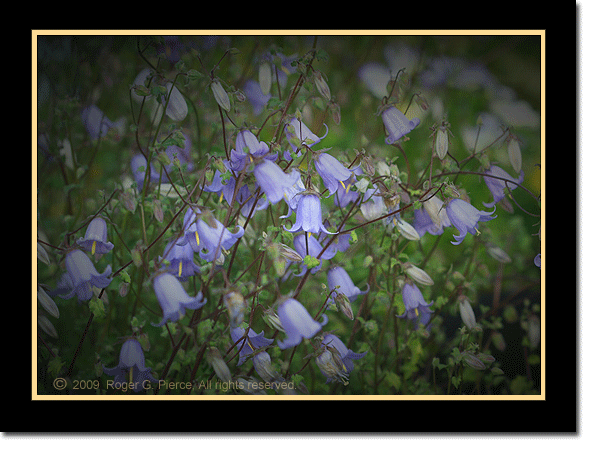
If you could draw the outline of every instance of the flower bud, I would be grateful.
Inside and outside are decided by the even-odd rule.
[[[327,346],[320,355],[316,357],[315,361],[318,366],[327,377],[332,380],[341,381],[344,385],[348,385],[348,373],[346,368],[340,357],[340,352],[331,346]]]
[[[401,219],[395,219],[394,221],[397,228],[400,232],[402,236],[409,240],[419,240],[420,236],[414,227]]]
[[[224,296],[224,303],[228,311],[230,322],[230,326],[234,328],[239,326],[243,320],[245,311],[247,306],[244,297],[238,291],[232,291]]]
[[[212,81],[211,85],[211,89],[214,95],[216,101],[220,107],[229,112],[231,108],[228,94],[221,84],[219,80],[217,79]]]
[[[512,261],[508,254],[500,248],[491,244],[487,244],[486,247],[487,253],[496,260],[502,263],[509,263]]]
[[[260,64],[258,73],[259,77],[258,78],[261,91],[263,95],[267,95],[270,93],[272,81],[272,75],[271,66],[269,62],[265,61]]]
[[[536,315],[531,315],[528,320],[528,336],[531,348],[535,348],[540,341],[540,320]]]
[[[405,271],[408,276],[420,284],[427,285],[433,285],[434,283],[430,276],[424,271],[408,262],[403,265]]]
[[[351,303],[347,297],[342,293],[338,292],[335,297],[335,302],[338,306],[341,311],[345,316],[351,320],[355,319],[352,310]]]
[[[440,160],[444,159],[449,149],[449,142],[448,131],[446,127],[442,125],[437,130],[435,136],[435,140],[434,147],[437,154]]]
[[[463,296],[459,296],[459,305],[460,315],[463,322],[469,330],[474,330],[477,326],[475,315],[471,305],[467,297]]]
[[[168,94],[168,103],[167,100],[167,96],[163,101],[164,104],[167,103],[166,115],[170,118],[175,121],[180,121],[184,119],[187,115],[188,111],[188,107],[185,99],[178,89],[171,83],[167,83],[166,86]]]
[[[281,322],[279,317],[278,316],[272,309],[267,309],[262,317],[266,323],[273,328],[274,328],[284,333],[284,329]]]
[[[316,87],[319,93],[325,98],[330,101],[331,99],[331,95],[329,87],[321,72],[313,69],[313,74]]]
[[[231,382],[232,378],[231,373],[227,365],[224,361],[218,349],[213,347],[207,351],[206,357],[208,362],[213,368],[218,377],[224,382]]]
[[[39,315],[38,318],[38,326],[47,334],[52,337],[57,339],[58,338],[58,334],[55,328],[48,318],[47,317],[43,315]]]
[[[468,366],[469,366],[477,370],[485,370],[486,368],[485,364],[476,356],[466,351],[465,351],[461,353],[462,359]]]
[[[56,304],[50,296],[46,292],[41,286],[38,286],[38,290],[37,297],[42,307],[49,313],[56,318],[59,318],[59,310]]]
[[[508,148],[507,146],[509,160],[513,168],[517,173],[521,173],[522,161],[522,156],[518,139],[515,135],[511,135],[508,139]]]

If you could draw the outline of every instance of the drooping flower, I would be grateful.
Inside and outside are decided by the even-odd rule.
[[[354,173],[351,170],[346,168],[343,164],[334,157],[322,151],[317,153],[314,157],[314,163],[315,167],[330,195],[335,194],[340,184],[347,193],[351,186],[348,181]],[[347,181],[347,186],[345,186],[345,181]]]
[[[254,175],[258,185],[264,192],[268,200],[271,204],[275,204],[285,197],[286,190],[290,189],[297,183],[300,176],[296,170],[290,174],[285,173],[277,164],[269,160],[265,159],[254,167]]]
[[[327,383],[335,381],[339,381],[343,382],[348,380],[348,376],[354,369],[354,365],[353,360],[357,360],[363,358],[368,352],[356,353],[346,347],[346,346],[336,335],[328,333],[323,337],[322,344],[328,353],[320,361],[316,361],[322,372],[327,378]],[[331,361],[329,358],[330,354],[332,357]]]
[[[345,269],[339,266],[334,266],[328,270],[327,276],[328,286],[333,293],[331,295],[332,302],[338,293],[344,294],[352,303],[359,295],[367,293],[369,290],[369,285],[365,291],[362,291],[355,285]]]
[[[273,339],[264,338],[264,331],[257,333],[252,329],[250,328],[246,337],[245,337],[245,330],[239,327],[235,327],[230,330],[232,340],[234,344],[237,343],[235,348],[239,351],[239,359],[237,365],[238,366],[242,365],[247,359],[251,355],[258,349],[271,345],[274,341]]]
[[[405,318],[414,322],[415,322],[415,328],[418,328],[419,324],[427,325],[429,321],[432,311],[428,308],[434,303],[432,302],[428,304],[424,299],[420,290],[414,283],[406,282],[402,290],[403,300],[405,308],[405,312],[401,315],[396,316],[400,318]]]
[[[453,226],[461,233],[453,236],[456,242],[451,241],[452,244],[459,245],[463,240],[469,231],[474,236],[477,232],[478,222],[490,221],[498,216],[490,216],[495,212],[495,208],[490,212],[480,211],[469,203],[461,199],[451,199],[446,206],[446,212]]]
[[[305,307],[298,301],[292,298],[288,298],[281,303],[278,307],[278,316],[280,320],[287,337],[284,341],[278,341],[278,346],[283,350],[297,345],[301,342],[303,338],[310,339],[321,330],[328,320],[327,316],[323,315],[323,322],[321,323],[313,319]]]
[[[290,121],[285,127],[285,135],[293,151],[299,156],[301,155],[301,151],[299,150],[302,145],[306,145],[311,148],[314,145],[318,143],[328,135],[328,127],[324,124],[326,128],[326,133],[321,138],[315,134],[300,120],[294,117]],[[284,154],[285,159],[290,160],[292,159],[291,155],[289,151],[285,151]]]
[[[524,172],[520,170],[520,174],[518,178],[514,178],[504,170],[497,166],[491,165],[489,169],[484,172],[488,176],[483,177],[486,185],[493,196],[493,201],[488,203],[483,202],[484,206],[489,208],[493,206],[505,197],[505,188],[507,187],[510,191],[516,189],[518,184],[522,183],[524,179]],[[500,178],[492,178],[490,175]],[[506,182],[505,180],[508,180],[512,182]]]
[[[249,163],[253,162],[256,158],[265,158],[272,161],[276,160],[277,155],[271,153],[268,145],[263,141],[259,141],[257,137],[250,130],[244,129],[239,132],[236,138],[236,149],[232,149],[231,151],[229,164],[231,169],[235,171],[241,171],[245,169]]]
[[[158,380],[152,376],[150,367],[146,367],[144,355],[141,345],[136,339],[130,338],[124,342],[121,348],[118,366],[111,368],[103,367],[103,372],[109,376],[114,376],[114,384],[121,385],[132,383],[131,387],[136,393],[150,387],[150,383],[145,383],[148,381],[157,384]]]
[[[142,191],[144,184],[146,174],[147,164],[146,158],[142,154],[138,154],[132,157],[130,164],[133,176],[136,182],[137,188],[140,191]],[[158,183],[160,178],[159,172],[151,162],[150,169],[150,173],[148,182]]]
[[[118,121],[114,122],[107,118],[102,110],[95,105],[92,104],[82,110],[81,114],[81,118],[84,125],[91,138],[94,140],[106,136],[109,130],[113,128],[120,128],[123,124],[123,119],[119,119]]]
[[[180,245],[175,239],[166,245],[162,258],[169,262],[168,271],[182,281],[186,281],[189,277],[200,273],[200,267],[194,261],[194,252],[189,242]]]
[[[297,204],[296,219],[291,229],[284,228],[288,231],[294,233],[302,230],[309,233],[318,233],[322,231],[327,234],[336,234],[327,230],[323,223],[320,197],[316,194],[312,192],[310,193],[302,193]]]
[[[415,210],[414,213],[415,218],[413,225],[421,237],[427,232],[433,235],[441,235],[443,232],[443,228],[451,226],[443,201],[434,195],[425,200],[420,199],[423,203],[422,209]]]
[[[201,291],[194,297],[189,296],[184,289],[180,281],[173,275],[168,272],[160,272],[153,280],[153,287],[163,313],[163,317],[162,321],[154,326],[163,326],[168,320],[175,322],[185,314],[185,309],[195,310],[203,306],[208,301],[203,296]]]
[[[111,242],[107,241],[107,226],[105,220],[100,217],[96,217],[89,223],[84,238],[77,239],[77,244],[79,245],[87,251],[90,251],[93,256],[95,253],[104,254],[112,250],[114,246]]]
[[[184,236],[178,241],[178,245],[182,245],[188,242],[194,252],[198,254],[204,260],[210,262],[218,259],[221,255],[223,249],[228,250],[244,235],[244,229],[238,225],[236,233],[232,233],[220,222],[207,212],[206,221],[201,218],[204,214],[196,207],[188,209],[184,217]]]
[[[93,294],[92,286],[102,289],[107,287],[111,281],[111,267],[109,264],[103,273],[99,274],[89,257],[81,250],[76,249],[66,254],[65,262],[67,273],[67,279],[63,279],[63,287],[67,287],[65,295],[59,295],[63,298],[67,299],[71,298],[76,294],[80,302],[90,300]]]
[[[297,234],[293,240],[294,247],[298,254],[304,259],[307,255],[320,259],[328,260],[333,258],[337,252],[337,247],[331,245],[323,252],[324,248],[316,238],[308,233]],[[312,274],[320,270],[321,264],[311,269]],[[303,275],[307,269],[306,265],[302,263],[302,271],[298,276]]]
[[[385,140],[386,144],[390,145],[410,132],[420,124],[420,118],[414,118],[410,120],[399,110],[396,107],[392,106],[383,110],[381,114],[384,125],[388,134]]]
[[[252,106],[254,114],[259,115],[263,110],[267,103],[270,99],[272,97],[271,94],[264,94],[261,89],[260,85],[256,80],[251,79],[246,82],[243,90],[248,100]]]

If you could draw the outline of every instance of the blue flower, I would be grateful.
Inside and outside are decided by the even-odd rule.
[[[400,318],[405,318],[414,322],[417,329],[420,323],[426,326],[430,320],[430,316],[433,312],[428,308],[434,303],[432,302],[428,304],[424,299],[422,293],[414,283],[406,282],[402,290],[403,300],[405,308],[405,312],[401,315],[396,316]]]
[[[314,145],[318,143],[328,135],[328,127],[324,124],[326,128],[326,132],[324,136],[320,137],[313,133],[303,122],[296,118],[292,118],[289,123],[285,127],[285,135],[293,151],[299,156],[301,155],[300,146],[305,145],[310,148]],[[285,159],[290,160],[292,159],[291,155],[289,151],[285,151],[284,154]]]
[[[248,100],[252,106],[254,114],[259,115],[263,110],[266,105],[272,96],[269,94],[263,94],[260,86],[258,82],[250,78],[246,83],[243,90]]]
[[[151,375],[151,368],[145,366],[145,360],[143,351],[141,345],[136,339],[130,338],[124,342],[121,348],[118,366],[111,368],[107,368],[103,366],[104,373],[109,376],[114,376],[114,384],[122,385],[130,383],[133,383],[131,387],[136,393],[151,386],[144,382],[148,381],[155,383],[159,381]]]
[[[79,301],[86,301],[90,300],[93,294],[92,286],[102,289],[107,287],[111,281],[111,268],[110,264],[102,274],[98,273],[88,256],[81,250],[75,249],[67,254],[65,260],[65,264],[67,272],[67,278],[62,285],[67,287],[69,291],[60,297],[67,299],[71,298],[76,294],[78,297]]]
[[[328,333],[324,337],[322,341],[322,346],[325,347],[325,352],[316,359],[321,371],[327,378],[327,383],[338,381],[344,382],[348,380],[348,376],[354,369],[354,365],[353,360],[357,360],[363,358],[368,352],[356,353],[346,347],[346,346],[336,335]]]
[[[290,189],[298,182],[299,174],[296,170],[290,175],[286,173],[275,163],[269,160],[265,159],[254,167],[254,174],[258,186],[263,190],[267,197],[268,201],[272,204],[276,204],[283,198],[286,196],[286,190]]]
[[[200,268],[194,261],[194,252],[188,241],[184,244],[178,244],[178,242],[174,240],[167,244],[164,251],[163,258],[170,263],[168,271],[182,281],[186,281],[189,277],[200,273]]]
[[[349,180],[353,174],[351,170],[346,168],[343,164],[334,157],[326,153],[317,153],[314,157],[314,163],[315,167],[330,195],[335,194],[340,184],[347,193],[351,186],[349,183],[346,187],[344,182]]]
[[[90,105],[81,111],[81,118],[84,125],[91,138],[95,140],[106,135],[110,129],[121,127],[123,124],[123,119],[118,120],[117,122],[113,122],[107,118],[103,112],[95,105]]]
[[[336,245],[331,245],[320,255],[323,249],[323,247],[317,239],[309,233],[304,233],[296,236],[293,240],[294,247],[298,254],[303,258],[309,255],[319,259],[328,260],[333,258],[337,252],[338,249]],[[302,272],[296,276],[302,276],[307,270],[307,266],[302,263]],[[321,264],[311,269],[311,273],[315,273],[321,269]]]
[[[319,196],[313,192],[299,194],[300,198],[297,205],[296,218],[294,225],[289,230],[285,227],[285,230],[295,233],[302,230],[309,233],[319,233],[321,230],[327,234],[336,234],[327,230],[324,225],[322,219],[321,202]]]
[[[276,160],[277,155],[271,154],[268,146],[265,142],[261,141],[249,130],[241,130],[236,137],[236,150],[231,149],[230,160],[230,168],[235,171],[242,171],[252,162],[256,159],[261,158],[265,158],[272,161]]]
[[[446,209],[443,207],[444,202],[435,195],[424,202],[422,198],[419,200],[423,201],[423,208],[414,211],[415,218],[413,224],[420,237],[421,237],[427,232],[433,235],[441,235],[443,232],[443,228],[451,226],[451,222],[447,215]]]
[[[136,182],[137,187],[140,191],[143,189],[147,166],[147,162],[145,157],[141,154],[137,154],[132,158],[130,163],[133,176]],[[150,169],[150,174],[148,182],[158,183],[160,179],[159,171],[155,169],[154,165],[151,162]]]
[[[446,207],[446,213],[453,226],[456,227],[460,234],[453,236],[456,242],[451,241],[452,244],[458,245],[463,241],[468,231],[473,235],[476,235],[478,222],[488,221],[498,217],[496,216],[489,217],[495,212],[495,208],[490,212],[480,211],[464,200],[458,199],[451,199]]]
[[[153,287],[163,313],[163,320],[158,324],[154,324],[154,326],[163,326],[168,320],[175,322],[185,314],[185,309],[189,309],[193,310],[201,308],[208,301],[203,296],[201,291],[194,297],[189,296],[186,292],[178,279],[168,272],[160,272],[153,280]]]
[[[237,226],[237,231],[233,234],[209,213],[203,213],[196,207],[188,209],[184,217],[184,236],[178,241],[178,245],[189,243],[193,251],[206,261],[211,262],[221,257],[222,249],[228,250],[244,235],[244,230],[241,226]],[[198,217],[199,213],[202,216],[206,214],[208,223],[203,219]]]
[[[365,291],[362,291],[357,287],[355,285],[345,269],[339,266],[334,266],[328,270],[327,276],[328,286],[331,291],[333,291],[332,295],[332,299],[334,299],[338,293],[344,294],[352,303],[359,295],[367,293],[369,290],[369,285]]]
[[[250,355],[252,355],[257,349],[271,345],[275,341],[264,337],[264,331],[258,334],[251,328],[248,331],[247,338],[245,335],[245,330],[239,327],[235,327],[230,329],[231,336],[234,344],[237,343],[236,347],[239,351],[239,359],[237,366],[242,365]]]
[[[414,118],[411,120],[407,119],[403,113],[395,107],[391,106],[383,110],[381,114],[384,125],[388,134],[385,141],[388,145],[392,144],[402,137],[410,132],[420,124],[420,118]]]
[[[310,315],[305,307],[298,301],[292,298],[288,298],[279,305],[277,310],[280,321],[287,337],[284,341],[278,341],[278,346],[283,350],[297,345],[301,342],[303,338],[309,339],[319,332],[328,321],[327,316],[323,315],[324,321],[321,323],[314,320]]]
[[[485,175],[492,175],[500,178],[493,178],[489,176],[483,177],[486,185],[493,196],[493,201],[489,203],[482,202],[484,206],[489,208],[493,206],[505,197],[505,191],[506,185],[510,191],[518,187],[516,183],[521,184],[524,179],[524,173],[522,170],[518,178],[514,178],[498,166],[491,165],[489,169],[485,171]],[[506,183],[505,179],[514,182],[512,183]]]
[[[95,253],[102,254],[107,253],[113,249],[114,245],[110,242],[107,241],[107,228],[105,220],[99,217],[95,217],[89,224],[84,237],[77,240],[77,244],[87,251],[90,251],[93,256]]]

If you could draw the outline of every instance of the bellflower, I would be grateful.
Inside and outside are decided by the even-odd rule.
[[[118,120],[117,122],[113,122],[106,117],[102,110],[93,104],[83,109],[81,113],[82,121],[87,131],[92,139],[95,140],[106,135],[110,129],[121,127],[123,124],[123,119]]]
[[[339,161],[334,157],[326,153],[317,153],[314,157],[314,163],[315,167],[330,195],[334,194],[337,190],[340,184],[347,193],[351,185],[345,186],[345,181],[351,179],[352,171],[348,169]]]
[[[447,214],[446,210],[443,206],[444,202],[435,195],[424,202],[422,198],[419,200],[423,201],[423,208],[414,211],[415,220],[414,220],[413,225],[421,237],[427,232],[433,235],[441,235],[443,232],[443,227],[448,227],[452,225]]]
[[[313,133],[303,122],[296,118],[292,118],[289,123],[285,127],[285,135],[293,151],[299,156],[301,155],[301,151],[298,149],[303,145],[307,145],[309,148],[318,143],[328,135],[328,127],[324,124],[326,128],[326,132],[324,136],[320,137]],[[285,151],[284,154],[285,159],[290,160],[292,159],[291,155],[289,151]]]
[[[328,260],[335,256],[337,250],[337,246],[330,246],[320,255],[323,249],[322,246],[316,238],[308,233],[304,233],[296,236],[293,241],[294,247],[298,254],[303,258],[308,255],[315,257],[315,258]],[[321,269],[321,264],[311,269],[311,273],[315,273]],[[301,276],[306,272],[307,268],[306,264],[302,264],[302,272],[297,276]]]
[[[230,330],[232,340],[234,344],[237,342],[236,348],[239,350],[239,359],[237,366],[242,365],[247,359],[251,355],[258,349],[264,347],[271,345],[274,341],[273,339],[264,338],[264,331],[258,334],[253,329],[249,328],[247,337],[244,340],[245,330],[239,327],[235,327]]]
[[[132,158],[130,163],[133,176],[136,182],[138,190],[141,191],[143,187],[144,183],[147,165],[146,158],[141,154],[137,154]],[[151,162],[150,169],[150,176],[148,182],[158,183],[160,178],[159,171],[155,169],[154,165]]]
[[[496,216],[489,217],[495,212],[495,208],[490,212],[480,211],[467,202],[461,199],[451,199],[446,207],[447,214],[453,226],[456,227],[460,234],[453,236],[456,242],[451,241],[452,244],[457,245],[461,243],[468,232],[474,235],[477,233],[478,222],[488,221],[498,217]]]
[[[418,328],[419,322],[426,326],[429,322],[430,316],[433,312],[429,308],[434,302],[427,304],[419,288],[414,283],[406,282],[402,290],[403,300],[406,309],[403,315],[397,315],[397,317],[415,321],[415,328]]]
[[[219,258],[223,249],[228,250],[243,236],[244,230],[241,226],[237,226],[238,230],[233,234],[220,222],[212,216],[207,219],[208,223],[197,216],[201,212],[197,207],[195,212],[191,207],[186,213],[184,217],[184,236],[178,241],[178,245],[182,245],[188,242],[194,252],[198,253],[200,257],[206,261],[210,262]]]
[[[269,146],[265,142],[261,141],[249,130],[243,130],[238,133],[236,140],[236,150],[231,150],[230,159],[230,168],[235,171],[241,171],[245,169],[247,165],[257,158],[265,158],[273,161],[278,157],[270,152]]]
[[[297,345],[305,338],[309,339],[319,332],[328,321],[327,316],[323,315],[324,321],[321,323],[314,320],[310,315],[305,307],[298,301],[292,298],[288,298],[281,303],[278,307],[278,316],[280,320],[287,337],[284,341],[278,341],[278,346],[283,350]]]
[[[331,291],[333,291],[331,303],[338,293],[343,293],[352,303],[360,295],[369,292],[369,285],[365,291],[361,291],[358,287],[356,287],[345,269],[339,266],[335,266],[328,270],[327,276],[328,286]]]
[[[331,232],[326,229],[322,221],[321,201],[318,195],[312,192],[300,194],[300,198],[297,205],[296,218],[294,225],[289,229],[284,229],[293,233],[302,230],[309,233],[319,233],[321,230],[327,234],[337,234]]]
[[[109,376],[114,376],[114,384],[121,386],[132,383],[131,387],[135,392],[139,392],[147,388],[145,381],[149,381],[156,384],[159,381],[153,377],[151,373],[151,368],[146,367],[144,355],[141,345],[136,339],[131,338],[125,341],[121,348],[118,366],[111,368],[103,367],[103,372]]]
[[[318,364],[322,372],[327,378],[327,383],[334,381],[345,381],[344,374],[348,380],[348,375],[354,368],[353,360],[357,360],[363,358],[368,352],[356,353],[346,347],[346,346],[335,334],[325,334],[322,343],[329,353],[338,356],[338,362],[336,356],[332,359],[339,364],[340,371],[335,375],[340,375],[341,371],[343,376],[336,377],[334,374],[325,370],[323,365]],[[328,355],[326,355],[326,360]]]
[[[200,273],[200,268],[194,261],[194,253],[189,242],[181,244],[174,240],[167,244],[164,251],[164,259],[170,263],[168,271],[182,281],[186,281],[189,277]]]
[[[93,256],[95,253],[102,254],[107,253],[113,249],[114,245],[110,242],[107,241],[107,228],[105,220],[99,217],[95,217],[89,224],[84,237],[77,240],[77,244],[82,247],[87,251],[90,251]]]
[[[90,259],[82,250],[77,249],[70,252],[66,255],[65,263],[68,277],[64,279],[63,287],[66,286],[70,290],[60,297],[67,299],[71,298],[76,294],[78,297],[79,301],[86,301],[90,300],[93,294],[92,286],[102,289],[107,287],[111,281],[111,267],[109,264],[102,274],[98,273]]]
[[[396,107],[392,106],[383,110],[381,114],[383,122],[388,133],[388,135],[385,140],[388,145],[392,144],[410,132],[420,124],[420,118],[414,118],[410,120],[399,110]]]
[[[505,197],[505,190],[506,186],[510,191],[518,187],[516,183],[520,184],[524,181],[524,172],[522,171],[517,179],[512,177],[504,170],[497,166],[491,165],[489,169],[485,171],[485,175],[491,175],[505,179],[495,178],[488,176],[483,177],[486,185],[493,196],[493,201],[489,203],[482,202],[484,206],[489,208],[493,206]],[[515,183],[507,183],[504,179],[514,182]]]
[[[227,180],[227,184],[222,186],[222,195],[230,206],[233,201],[233,195],[235,194],[235,202],[241,205],[241,213],[244,217],[248,217],[252,211],[252,207],[256,211],[266,209],[268,205],[268,202],[265,197],[258,197],[251,191],[249,185],[243,184],[238,188],[236,193],[235,193],[236,179],[232,177]],[[257,200],[257,203],[255,207],[253,205]]]
[[[254,167],[254,173],[258,186],[263,190],[266,195],[268,200],[271,204],[275,204],[285,197],[286,190],[290,189],[298,182],[299,174],[296,170],[290,174],[285,173],[277,164],[269,160],[265,159]]]
[[[174,276],[168,272],[161,272],[153,279],[153,287],[163,313],[163,320],[158,324],[153,324],[156,326],[163,326],[168,320],[175,322],[185,314],[185,309],[189,309],[193,310],[201,308],[208,301],[203,296],[201,291],[194,297],[189,296],[184,289],[180,281]]]
[[[271,94],[263,94],[260,85],[256,80],[250,79],[245,83],[243,90],[253,109],[254,115],[259,115],[264,109],[270,98],[272,98]]]

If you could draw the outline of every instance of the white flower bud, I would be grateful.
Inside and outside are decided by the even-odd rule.
[[[331,95],[329,87],[321,72],[314,70],[313,72],[315,84],[318,91],[322,96],[328,100],[331,100]]]
[[[214,95],[216,101],[220,107],[229,112],[231,108],[228,94],[221,84],[218,79],[211,82],[211,88]]]
[[[236,291],[232,291],[224,296],[224,303],[228,311],[230,322],[230,326],[234,328],[239,326],[243,320],[245,311],[247,306],[244,298],[240,293]]]
[[[522,161],[522,156],[520,148],[518,139],[512,135],[508,141],[508,156],[511,164],[513,168],[517,173],[521,173]]]
[[[59,311],[57,306],[53,300],[46,292],[41,286],[38,286],[38,292],[37,297],[42,307],[49,313],[56,318],[59,318]]]
[[[58,338],[58,334],[54,326],[53,325],[46,316],[40,315],[38,317],[38,326],[46,333],[50,336],[57,339]]]
[[[507,253],[500,248],[491,244],[486,246],[486,251],[487,249],[488,254],[496,260],[502,263],[510,263],[512,260]]]
[[[214,348],[209,348],[207,355],[207,360],[212,366],[215,372],[220,379],[224,382],[231,382],[232,378],[231,373],[227,365],[224,361],[218,349]]]
[[[187,116],[188,112],[188,107],[185,99],[178,89],[171,83],[167,83],[166,86],[168,93],[169,99],[167,103],[166,115],[175,121],[181,121]],[[164,102],[166,104],[166,98]]]
[[[415,281],[420,284],[427,285],[433,285],[434,283],[430,276],[423,270],[415,266],[408,262],[403,265],[405,271],[407,275]]]
[[[404,237],[409,240],[419,240],[420,236],[414,227],[406,222],[400,219],[394,219],[394,223],[395,225],[402,235]]]
[[[272,74],[271,67],[269,62],[262,62],[259,67],[259,78],[258,78],[261,91],[263,95],[267,95],[270,93],[272,81]]]
[[[446,127],[441,126],[436,132],[435,139],[435,150],[440,160],[443,160],[447,154],[449,147],[449,141]]]
[[[474,330],[477,326],[475,315],[471,305],[467,298],[462,295],[459,299],[459,307],[461,318],[463,322],[469,330]]]

